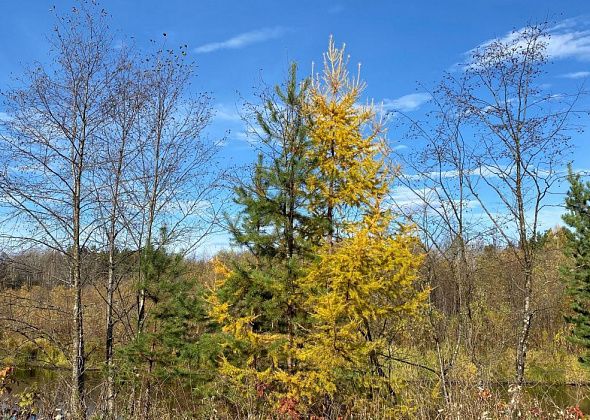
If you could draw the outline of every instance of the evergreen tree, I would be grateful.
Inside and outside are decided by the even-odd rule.
[[[375,209],[374,213],[366,215],[361,222],[348,229],[348,236],[332,247],[326,245],[318,250],[318,259],[302,282],[302,287],[307,293],[313,328],[299,354],[324,380],[320,391],[331,396],[358,395],[360,399],[366,391],[384,390],[386,398],[397,399],[393,385],[395,381],[394,372],[386,367],[388,362],[387,355],[394,351],[396,334],[407,320],[417,316],[430,291],[418,291],[415,287],[421,257],[415,253],[419,241],[409,228],[404,227],[396,232],[391,229],[391,216],[389,212]]]
[[[146,292],[146,314],[144,328],[134,336],[132,341],[118,350],[119,368],[118,376],[121,382],[131,385],[132,391],[142,396],[142,407],[133,407],[136,411],[142,409],[145,413],[150,411],[150,390],[156,382],[175,382],[182,386],[190,386],[191,391],[198,385],[202,385],[212,379],[214,362],[219,354],[211,340],[214,326],[207,322],[208,315],[205,304],[205,288],[196,282],[196,276],[189,274],[187,263],[180,254],[166,251],[167,237],[166,230],[162,228],[159,240],[154,244],[149,244],[143,249],[140,267],[142,282],[139,286]]]
[[[386,188],[382,161],[379,157],[384,151],[383,130],[372,105],[358,105],[366,84],[360,80],[360,71],[355,78],[351,78],[347,69],[348,61],[345,57],[344,47],[340,49],[336,47],[332,38],[330,38],[328,50],[324,55],[324,68],[321,76],[314,77],[306,109],[309,120],[310,147],[308,151],[309,159],[315,162],[316,169],[309,178],[307,184],[310,191],[310,211],[324,221],[325,237],[331,245],[338,240],[340,230],[345,226],[347,216],[364,206],[370,205],[366,197],[385,192]]]
[[[312,386],[299,395],[304,398],[326,396],[341,399],[347,395],[368,395],[384,388],[390,402],[395,400],[391,370],[385,366],[394,346],[395,332],[408,318],[417,315],[427,296],[427,292],[419,292],[414,286],[421,257],[415,253],[418,241],[409,228],[404,226],[394,229],[393,216],[383,205],[393,174],[387,170],[382,157],[385,152],[384,133],[372,105],[358,106],[364,87],[359,75],[349,78],[343,49],[338,49],[331,38],[324,62],[323,77],[314,81],[307,107],[310,123],[309,134],[311,142],[310,154],[317,166],[307,183],[311,188],[309,208],[311,213],[323,218],[327,230],[320,245],[315,250],[317,257],[300,283],[306,297],[307,310],[311,317],[310,332],[298,354],[298,359],[307,366],[307,372],[300,373],[310,380],[300,382]]]
[[[306,154],[308,143],[303,107],[308,85],[307,81],[297,82],[296,64],[291,65],[289,76],[283,88],[277,86],[274,91],[263,91],[260,95],[260,104],[248,105],[253,132],[260,133],[261,153],[248,182],[240,183],[235,189],[235,201],[242,209],[240,217],[228,222],[235,243],[247,250],[247,254],[234,260],[228,268],[218,263],[218,271],[221,278],[215,295],[211,297],[212,308],[211,313],[229,337],[228,349],[222,371],[234,378],[243,378],[259,385],[272,383],[281,372],[289,374],[295,370],[293,353],[302,333],[298,326],[302,325],[301,296],[297,281],[303,272],[313,238],[314,224],[307,211],[307,193],[304,185],[309,176],[311,166]],[[276,394],[282,392],[282,385],[277,385]]]
[[[277,90],[275,97],[264,96],[263,105],[254,112],[255,120],[264,134],[261,139],[266,152],[260,156],[249,183],[236,188],[236,201],[243,209],[242,217],[230,224],[235,242],[250,251],[229,266],[218,264],[219,282],[216,292],[211,298],[211,313],[228,337],[222,373],[244,387],[244,393],[255,388],[259,397],[269,395],[281,412],[295,415],[315,405],[357,393],[367,395],[381,388],[388,389],[388,399],[394,393],[384,355],[391,350],[395,329],[416,312],[427,296],[413,287],[421,257],[415,254],[416,240],[408,228],[393,229],[393,216],[382,206],[391,180],[382,158],[385,151],[383,132],[372,106],[357,106],[364,86],[359,78],[349,79],[343,49],[337,49],[330,39],[323,77],[315,80],[306,92],[305,85],[297,91],[294,66],[285,91]]]
[[[571,265],[563,270],[564,276],[567,282],[568,291],[572,298],[571,306],[572,314],[565,319],[572,325],[571,341],[579,345],[584,349],[584,353],[579,360],[582,365],[590,368],[590,182],[582,182],[580,175],[572,172],[571,165],[568,169],[568,179],[570,187],[565,201],[567,212],[562,218],[568,227],[566,252],[571,260]]]

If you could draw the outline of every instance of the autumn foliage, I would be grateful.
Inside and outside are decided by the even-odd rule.
[[[392,179],[383,164],[384,134],[372,105],[358,105],[364,85],[359,76],[349,77],[343,48],[339,50],[331,39],[322,72],[298,98],[297,109],[307,126],[305,165],[297,174],[299,178],[296,184],[281,183],[279,162],[271,156],[261,156],[249,185],[238,187],[239,203],[244,205],[244,222],[233,231],[238,243],[248,237],[250,254],[243,257],[246,261],[218,267],[220,278],[211,299],[211,313],[229,339],[220,372],[243,386],[256,386],[257,396],[271,399],[279,410],[302,413],[327,397],[345,404],[347,395],[357,394],[368,395],[383,390],[394,402],[395,392],[392,373],[386,373],[384,356],[395,346],[394,332],[417,315],[429,292],[416,289],[417,272],[421,259],[417,251],[417,239],[410,227],[396,224],[384,201]],[[268,202],[278,198],[297,203],[302,222],[290,225],[276,215],[282,211]],[[281,138],[272,140],[282,147],[280,153],[287,162],[297,158],[298,148],[286,148],[298,140]],[[281,239],[297,243],[297,252],[283,253],[278,249]],[[272,186],[281,192],[269,197]],[[276,251],[262,252],[265,245]],[[269,125],[259,117],[263,129]],[[253,221],[260,223],[253,228],[248,223]],[[295,122],[284,119],[286,127]],[[291,80],[287,85],[295,88]]]

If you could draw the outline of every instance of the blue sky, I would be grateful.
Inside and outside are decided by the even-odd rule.
[[[337,44],[345,42],[353,63],[362,62],[362,77],[367,83],[366,97],[418,113],[424,101],[416,82],[432,85],[449,69],[464,58],[465,52],[490,39],[502,36],[531,22],[549,20],[557,24],[565,21],[573,23],[561,29],[549,50],[553,60],[545,82],[560,90],[576,89],[590,74],[590,0],[523,0],[371,1],[247,1],[112,0],[100,2],[112,15],[112,27],[120,33],[119,40],[132,38],[139,47],[148,47],[150,39],[160,40],[165,32],[171,46],[187,44],[191,55],[198,65],[198,75],[193,84],[199,89],[212,92],[218,115],[210,129],[211,136],[218,136],[231,129],[223,154],[228,162],[241,163],[251,160],[254,154],[243,134],[243,127],[236,112],[241,96],[248,98],[261,78],[268,84],[280,83],[291,60],[299,61],[301,75],[310,74],[312,61],[320,62],[331,33]],[[53,5],[64,11],[73,5],[71,1],[26,1],[0,0],[0,90],[10,84],[11,74],[17,74],[28,63],[47,60],[48,46],[46,38],[54,21],[49,7]],[[582,135],[574,138],[576,167],[590,168],[590,148]],[[397,133],[391,132],[390,137],[395,142]],[[549,224],[559,221],[555,214]]]

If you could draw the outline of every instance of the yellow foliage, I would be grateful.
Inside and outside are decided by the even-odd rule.
[[[307,262],[301,276],[296,279],[298,294],[289,298],[298,300],[298,307],[305,309],[304,325],[297,325],[298,333],[288,337],[267,326],[267,330],[253,329],[260,314],[222,301],[213,289],[210,316],[221,324],[222,331],[241,343],[234,351],[242,356],[239,363],[223,358],[220,372],[238,386],[246,386],[245,392],[255,387],[278,406],[286,398],[297,403],[299,410],[328,395],[342,399],[347,387],[373,391],[381,388],[389,398],[395,379],[387,375],[383,356],[392,345],[391,339],[397,329],[409,318],[417,316],[429,293],[417,290],[415,284],[421,257],[416,252],[418,243],[412,229],[403,226],[393,232],[393,215],[382,207],[391,180],[383,162],[384,144],[382,127],[372,106],[359,106],[358,102],[364,86],[359,77],[350,79],[343,49],[337,49],[331,39],[325,56],[323,77],[314,80],[305,108],[309,121],[309,160],[315,167],[306,183],[309,191],[308,209],[312,217],[323,218],[330,230],[319,234],[312,242],[322,244],[316,250],[317,259]],[[222,288],[226,281],[240,279],[238,272],[233,273],[219,261],[215,261],[216,289]],[[237,298],[247,294],[251,278],[224,292]],[[352,209],[356,210],[352,218],[347,211]]]
[[[377,324],[394,324],[400,320],[418,315],[420,309],[427,299],[428,291],[418,291],[414,286],[421,257],[414,253],[417,240],[408,229],[392,235],[386,229],[388,217],[387,213],[375,213],[366,217],[363,223],[355,227],[349,236],[333,247],[326,245],[319,251],[319,258],[302,282],[302,288],[307,291],[309,298],[308,303],[315,327],[306,344],[299,354],[299,358],[321,370],[349,369],[368,372],[378,368],[378,356],[386,346],[384,339],[378,332]]]
[[[221,282],[230,275],[231,271],[220,259],[216,257],[212,260],[213,270],[213,271],[215,275],[216,282],[222,281]]]
[[[383,162],[383,155],[385,151],[384,132],[372,105],[360,106],[359,101],[365,85],[360,78],[360,68],[355,79],[349,76],[344,49],[335,47],[334,41],[330,38],[322,75],[314,78],[307,108],[310,121],[309,135],[311,144],[308,157],[318,166],[307,182],[311,193],[310,212],[327,216],[330,230],[326,243],[317,250],[318,258],[299,283],[307,298],[306,304],[311,315],[313,328],[297,355],[299,361],[310,369],[334,380],[338,372],[354,372],[357,382],[368,389],[392,378],[385,378],[381,357],[387,345],[383,326],[389,326],[389,332],[404,320],[417,315],[428,297],[428,291],[416,291],[415,284],[421,257],[415,253],[417,240],[410,228],[402,227],[398,233],[391,233],[392,215],[381,206],[388,191],[392,173],[388,172]],[[346,208],[354,208],[356,216],[350,217]],[[340,234],[337,239],[332,236],[337,229]]]
[[[348,60],[344,56],[344,47],[340,49],[336,48],[332,39],[330,39],[328,50],[324,57],[324,69],[322,77],[314,77],[306,109],[310,121],[309,136],[311,145],[308,153],[309,159],[317,165],[317,169],[308,180],[308,188],[313,192],[310,205],[312,212],[318,213],[327,207],[341,210],[346,206],[359,206],[367,203],[366,199],[375,195],[382,195],[386,190],[384,165],[380,156],[384,150],[383,133],[382,124],[377,120],[373,105],[360,106],[358,102],[365,85],[360,80],[360,73],[355,80],[350,78],[347,69]]]

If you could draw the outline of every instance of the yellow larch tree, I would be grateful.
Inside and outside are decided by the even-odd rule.
[[[343,48],[337,48],[331,38],[325,58],[322,76],[315,77],[307,104],[311,148],[308,153],[317,166],[307,183],[312,192],[309,206],[310,212],[323,219],[325,230],[316,252],[317,258],[301,281],[301,289],[305,291],[312,327],[298,355],[299,364],[322,379],[323,394],[342,400],[342,396],[353,394],[374,398],[377,392],[394,405],[396,400],[391,355],[395,345],[396,332],[409,319],[418,315],[429,291],[419,291],[415,285],[421,257],[416,251],[418,243],[411,227],[398,224],[384,202],[394,174],[387,170],[382,158],[386,152],[384,132],[373,105],[358,105],[365,86],[358,75],[351,79],[346,68],[348,64]]]
[[[384,173],[384,166],[379,158],[385,148],[382,136],[383,132],[381,123],[377,118],[372,104],[361,105],[359,101],[366,84],[360,80],[360,67],[356,78],[351,78],[347,69],[348,61],[344,48],[337,48],[330,37],[328,50],[324,55],[324,67],[321,75],[314,75],[306,107],[309,124],[308,134],[310,142],[308,156],[317,168],[309,177],[307,184],[310,191],[310,212],[324,222],[325,237],[331,245],[338,239],[339,231],[344,228],[347,211],[367,205],[369,197],[383,194],[387,188]]]
[[[301,364],[315,371],[317,376],[325,378],[324,389],[328,395],[353,393],[362,396],[366,392],[386,391],[380,394],[394,403],[397,399],[394,389],[395,377],[391,369],[392,361],[389,357],[395,349],[396,333],[412,318],[417,316],[428,295],[427,289],[421,291],[414,287],[422,257],[416,253],[418,241],[411,228],[403,226],[394,232],[391,228],[392,216],[389,211],[380,210],[377,203],[363,218],[361,222],[349,225],[346,237],[332,246],[326,244],[318,250],[317,260],[308,273],[301,281],[302,288],[306,293],[313,327],[298,355]]]
[[[218,286],[211,296],[211,319],[217,322],[226,336],[220,372],[245,393],[256,390],[257,403],[270,402],[282,413],[297,416],[304,413],[324,415],[325,401],[346,405],[348,397],[386,398],[392,408],[395,404],[394,379],[391,374],[391,361],[387,359],[395,344],[397,330],[416,314],[426,299],[426,292],[417,290],[415,283],[421,258],[416,252],[417,240],[411,228],[396,224],[384,201],[393,177],[383,162],[386,151],[384,131],[372,104],[360,105],[364,85],[359,76],[350,79],[345,53],[330,40],[322,75],[314,77],[310,87],[296,104],[305,122],[290,143],[276,143],[279,135],[269,136],[273,146],[284,153],[267,165],[260,162],[253,183],[264,180],[262,193],[255,189],[237,189],[238,201],[245,209],[239,227],[233,231],[236,241],[251,251],[241,265],[238,260],[230,267],[218,266]],[[283,212],[295,190],[296,224],[284,224],[292,219]],[[296,253],[283,253],[280,246],[293,234],[298,246]],[[280,115],[273,108],[270,116]],[[284,309],[295,309],[292,314]]]

